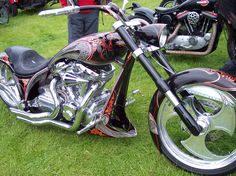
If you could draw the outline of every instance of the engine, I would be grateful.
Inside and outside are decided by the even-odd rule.
[[[69,122],[74,122],[75,118],[80,118],[79,120],[82,126],[85,126],[95,119],[100,114],[103,109],[106,102],[110,95],[110,91],[106,90],[104,87],[107,82],[113,77],[115,68],[111,64],[103,66],[97,66],[85,65],[81,63],[74,61],[67,62],[63,61],[57,63],[52,69],[52,77],[57,77],[59,78],[56,84],[55,89],[56,94],[58,99],[60,103],[60,112],[56,119]],[[55,108],[53,97],[50,91],[50,85],[46,85],[39,88],[40,95],[35,98],[28,103],[32,109],[36,109],[42,112],[52,112]]]
[[[176,16],[177,20],[179,23],[179,27],[175,26],[172,32],[173,36],[172,35],[172,40],[167,45],[167,49],[172,50],[198,50],[202,49],[208,45],[211,39],[213,30],[211,32],[212,26],[217,17],[216,13],[205,11],[198,12],[194,11],[183,11],[185,12],[178,13]]]

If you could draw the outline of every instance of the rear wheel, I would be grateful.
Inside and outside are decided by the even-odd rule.
[[[178,166],[184,169],[198,174],[211,175],[223,175],[236,169],[236,165],[236,118],[236,100],[230,93],[222,91],[213,87],[201,85],[189,85],[180,87],[177,91],[177,93],[181,99],[185,107],[202,127],[203,129],[199,136],[193,136],[180,119],[169,100],[163,96],[159,96],[158,103],[159,101],[159,109],[157,115],[156,121],[160,143],[160,149],[167,158]],[[180,96],[182,95],[189,95],[187,96]]]
[[[3,24],[8,23],[9,19],[9,15],[8,10],[4,5],[0,8],[0,24]]]

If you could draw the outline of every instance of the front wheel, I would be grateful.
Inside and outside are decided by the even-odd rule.
[[[203,175],[226,175],[226,174],[234,171],[236,167],[236,100],[232,93],[233,92],[227,92],[219,88],[213,83],[212,85],[202,84],[193,84],[177,85],[178,89],[176,91],[186,109],[187,109],[197,122],[203,129],[199,136],[193,136],[181,120],[177,113],[175,111],[173,106],[168,99],[159,92],[153,98],[152,102],[156,102],[156,107],[152,111],[156,113],[151,113],[155,122],[156,130],[154,140],[158,138],[159,139],[158,146],[160,151],[172,162],[178,166],[188,171]]]

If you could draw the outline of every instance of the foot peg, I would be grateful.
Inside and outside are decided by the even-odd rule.
[[[130,94],[126,99],[125,107],[126,106],[127,106],[134,103],[136,101],[134,97],[134,95],[139,94],[141,94],[140,90],[138,89],[134,90],[131,92],[131,96]]]

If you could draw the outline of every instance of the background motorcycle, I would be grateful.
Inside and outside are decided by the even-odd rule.
[[[18,9],[22,9],[20,10],[27,9],[31,9],[37,7],[44,7],[47,3],[51,2],[51,5],[50,6],[59,2],[58,0],[29,0],[31,1],[27,0],[9,0],[9,9],[10,13],[12,16],[16,16],[18,13]]]
[[[165,0],[161,1],[161,2],[159,6],[162,7],[171,8],[175,6],[184,2],[186,0]]]
[[[160,5],[164,7],[158,7],[153,11],[149,9],[142,7],[138,3],[133,3],[133,7],[134,15],[130,16],[131,19],[140,19],[149,23],[164,23],[168,25],[169,35],[168,42],[166,46],[166,53],[177,54],[199,55],[201,56],[207,55],[214,51],[217,47],[220,35],[223,27],[223,23],[218,19],[218,15],[215,9],[216,0],[209,0],[204,1],[194,0],[187,0],[182,3],[173,1],[164,0]],[[168,8],[163,8],[172,6],[174,7]],[[178,3],[175,6],[172,5]]]
[[[43,58],[31,49],[17,46],[8,48],[0,54],[1,61],[0,70],[0,96],[9,107],[10,111],[16,114],[18,119],[22,120],[35,125],[53,125],[69,131],[76,131],[79,135],[90,130],[91,133],[116,137],[132,137],[136,135],[136,130],[127,117],[125,111],[126,97],[130,75],[136,58],[152,79],[158,88],[151,101],[149,112],[149,125],[151,134],[158,149],[169,159],[177,165],[182,168],[195,173],[211,175],[225,174],[234,170],[236,166],[235,135],[235,97],[236,85],[232,78],[218,71],[209,69],[191,69],[177,74],[159,49],[164,46],[167,36],[164,24],[154,24],[142,27],[140,23],[133,21],[128,21],[121,10],[112,3],[107,6],[89,6],[81,7],[75,6],[41,12],[41,15],[56,15],[77,13],[81,10],[99,9],[108,13],[117,20],[113,25],[115,32],[109,32],[96,34],[84,37],[68,45],[49,60]],[[113,61],[121,66],[121,71],[111,91],[105,89],[105,84],[113,78],[114,70]],[[170,77],[165,82],[150,60],[159,62]],[[122,58],[125,53],[126,57]]]
[[[9,22],[9,17],[8,8],[8,4],[6,0],[0,0],[0,24],[4,24]]]

